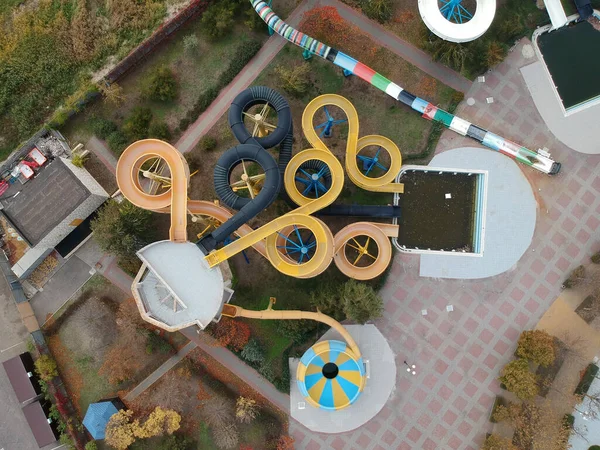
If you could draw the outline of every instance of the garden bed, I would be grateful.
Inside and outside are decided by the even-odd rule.
[[[535,372],[537,377],[539,389],[539,396],[545,397],[549,392],[552,384],[563,364],[568,353],[568,349],[559,339],[555,338],[555,358],[553,363],[547,367],[539,366]]]
[[[173,335],[172,344],[165,343],[166,352],[161,352],[163,339],[150,332],[147,339],[135,339],[127,344],[135,356],[137,368],[134,376],[122,383],[111,383],[108,376],[101,369],[108,354],[123,336],[117,332],[117,318],[119,307],[122,302],[134,302],[126,299],[125,294],[99,275],[95,275],[81,289],[55,316],[53,321],[47,324],[44,330],[50,350],[57,363],[66,388],[81,418],[85,413],[89,404],[116,395],[133,387],[163,363],[168,357],[174,346],[179,347],[182,343],[178,333]],[[139,328],[139,333],[144,332],[144,328]],[[134,304],[132,311],[137,312]]]
[[[140,395],[130,406],[137,412],[152,410],[156,406],[173,409],[182,415],[181,429],[178,433],[186,436],[195,442],[190,443],[190,448],[211,448],[215,448],[214,428],[233,423],[240,442],[255,448],[265,448],[265,443],[276,441],[279,436],[287,433],[287,423],[284,416],[274,408],[263,398],[226,369],[199,349],[195,349],[192,354],[178,364],[149,389]],[[234,412],[236,399],[240,396],[255,399],[259,405],[260,413],[251,423],[241,423],[235,420]],[[230,417],[221,424],[216,423],[206,426],[211,418],[206,416],[210,410],[205,410],[208,403],[222,401]],[[149,441],[141,440],[131,448],[139,449],[154,448],[148,445]]]

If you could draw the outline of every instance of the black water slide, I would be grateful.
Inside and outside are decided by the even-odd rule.
[[[228,118],[231,129],[240,144],[227,150],[219,159],[214,170],[214,184],[217,195],[224,204],[239,212],[197,243],[209,253],[241,226],[249,221],[270,205],[277,197],[283,185],[283,174],[292,156],[293,128],[291,112],[287,101],[276,91],[268,87],[258,86],[244,90],[235,98],[229,110]],[[261,190],[254,199],[239,196],[230,186],[231,173],[242,161],[254,162],[260,165],[265,174],[264,182]],[[253,137],[247,129],[243,121],[244,113],[257,104],[269,104],[275,109],[277,116],[277,128],[264,137]],[[279,159],[278,164],[267,150],[279,145]]]

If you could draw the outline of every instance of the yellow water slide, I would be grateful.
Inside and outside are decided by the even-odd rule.
[[[187,242],[187,191],[189,179],[189,168],[182,154],[168,143],[155,139],[146,139],[135,142],[125,149],[118,161],[116,172],[117,183],[124,196],[132,203],[141,208],[149,210],[162,210],[170,207],[171,219],[170,240],[177,242]],[[159,194],[146,193],[141,184],[142,179],[148,175],[143,166],[146,163],[158,157],[162,159],[169,168],[171,179],[171,188]]]

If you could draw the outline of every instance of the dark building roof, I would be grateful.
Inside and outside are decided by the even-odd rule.
[[[49,406],[46,402],[43,406],[38,400],[22,408],[22,410],[25,417],[37,443],[40,448],[50,444],[57,440],[56,427],[56,423],[48,424]]]
[[[2,205],[5,207],[3,211],[9,220],[33,247],[91,195],[89,190],[82,183],[60,159],[56,158],[42,167],[35,177],[24,184],[16,183],[3,195]]]
[[[24,353],[20,355],[3,362],[3,365],[13,389],[19,402],[23,403],[36,397],[41,393],[41,390],[34,369],[33,359],[29,353]],[[27,373],[31,373],[31,378]]]

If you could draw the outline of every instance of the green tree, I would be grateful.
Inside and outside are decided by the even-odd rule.
[[[160,139],[166,141],[168,141],[172,136],[169,126],[165,122],[161,121],[152,121],[149,127],[148,133],[148,137],[153,138]]]
[[[265,358],[263,346],[255,339],[251,339],[242,350],[241,353],[242,358],[249,362],[254,363],[260,363],[264,361]]]
[[[555,341],[553,336],[552,336],[543,330],[532,330],[528,331],[523,331],[519,339],[516,354],[521,358],[528,359],[546,368],[554,362],[556,355]]]
[[[137,140],[147,138],[150,124],[153,116],[152,112],[149,108],[141,107],[136,107],[125,121],[123,128],[124,133],[132,140]]]
[[[148,84],[144,90],[145,95],[152,100],[165,102],[174,100],[177,96],[178,90],[177,82],[173,70],[166,66],[159,67],[151,73]]]
[[[102,250],[106,251],[119,257],[133,257],[137,251],[153,240],[152,212],[137,207],[125,200],[120,203],[110,199],[99,212],[96,218],[92,220],[91,225],[95,238]]]
[[[53,358],[48,355],[43,354],[35,362],[35,367],[36,371],[39,376],[43,381],[48,382],[58,375],[57,365]]]
[[[339,287],[331,285],[323,285],[318,290],[311,293],[311,303],[313,307],[339,321],[344,319],[344,310],[342,302],[342,296]]]
[[[434,59],[443,63],[457,70],[462,71],[465,65],[466,60],[470,55],[469,48],[465,45],[446,41],[436,37],[427,45]]]
[[[361,8],[366,15],[370,18],[376,20],[381,23],[387,22],[392,18],[393,4],[392,0],[362,0]]]
[[[310,85],[309,72],[310,74],[310,64],[306,62],[295,66],[287,67],[281,64],[274,69],[279,78],[282,88],[287,92],[298,97],[305,93]]]
[[[526,400],[534,398],[538,393],[538,387],[536,383],[536,378],[534,374],[530,372],[528,364],[525,359],[516,359],[506,365],[503,369],[499,379],[501,383],[505,385],[507,390],[514,393],[520,400]]]
[[[349,280],[344,284],[343,293],[343,304],[344,311],[347,317],[359,323],[364,323],[369,320],[381,317],[383,310],[383,302],[380,296],[374,291],[372,287],[364,283],[359,282],[355,280]]]
[[[235,23],[234,19],[235,5],[231,2],[221,1],[211,5],[203,14],[201,21],[203,31],[211,38],[220,38],[227,34],[233,27]]]

